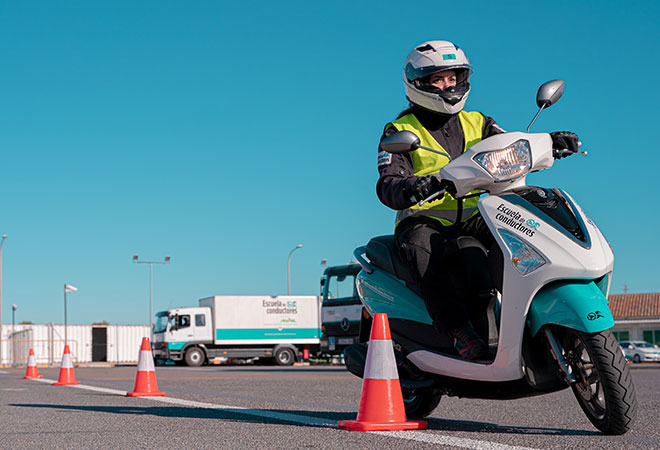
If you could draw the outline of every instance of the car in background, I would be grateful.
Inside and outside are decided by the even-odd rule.
[[[620,345],[624,352],[627,359],[631,360],[636,363],[645,362],[660,362],[660,348],[656,345],[643,341],[621,341]]]

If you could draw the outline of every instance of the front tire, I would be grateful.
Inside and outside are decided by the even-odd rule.
[[[442,395],[437,389],[402,389],[402,393],[405,411],[407,418],[423,418],[431,414],[438,405],[441,399]]]
[[[562,339],[565,359],[576,382],[570,385],[582,409],[594,426],[605,434],[620,435],[627,432],[636,414],[636,396],[630,373],[625,360],[618,348],[617,341],[609,330],[598,333],[585,333],[572,330],[567,330]]]
[[[205,361],[206,356],[203,350],[198,347],[190,347],[185,354],[185,362],[187,366],[196,367],[202,366]]]

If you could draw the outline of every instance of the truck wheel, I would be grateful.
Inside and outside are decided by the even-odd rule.
[[[284,366],[292,365],[295,360],[295,355],[292,349],[284,347],[277,350],[274,355],[274,360],[277,365]]]
[[[200,366],[204,363],[205,359],[205,354],[203,350],[198,347],[190,347],[185,354],[185,362],[187,366],[196,367]]]

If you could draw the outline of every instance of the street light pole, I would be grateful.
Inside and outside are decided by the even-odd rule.
[[[2,364],[3,358],[2,351],[3,347],[2,340],[3,335],[2,332],[2,249],[4,241],[8,236],[6,234],[2,236],[0,242],[0,364]]]
[[[293,248],[289,254],[288,258],[287,269],[287,276],[288,294],[290,297],[291,293],[291,289],[290,272],[290,265],[291,257],[294,251],[302,247],[302,244],[298,244],[295,248]]]
[[[74,292],[78,290],[77,288],[71,285],[69,285],[65,283],[64,286],[64,316],[65,338],[65,346],[68,342],[68,330],[67,309],[67,293],[69,293]]]
[[[16,304],[12,304],[12,339],[16,339],[14,338],[15,330],[15,313],[17,309],[17,305]]]
[[[167,255],[163,261],[139,261],[139,256],[134,254],[133,259],[133,263],[142,264],[149,264],[150,268],[149,273],[149,316],[148,325],[151,329],[152,325],[153,309],[153,297],[152,293],[153,281],[153,264],[169,264],[171,257]]]
[[[11,357],[12,362],[11,364],[13,367],[16,363],[15,359],[16,361],[15,351],[16,347],[15,340],[16,340],[15,333],[15,311],[17,310],[17,306],[16,304],[12,304],[12,336]]]

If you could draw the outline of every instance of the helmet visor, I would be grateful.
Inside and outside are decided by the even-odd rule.
[[[438,95],[446,102],[451,105],[454,105],[461,101],[470,88],[469,79],[469,69],[461,68],[447,69],[443,68],[442,71],[449,70],[455,70],[456,74],[456,85],[445,88],[444,90],[430,83],[430,74],[413,82],[416,87],[421,90]]]
[[[405,72],[407,79],[411,82],[427,77],[434,73],[447,70],[457,70],[457,78],[459,72],[465,72],[467,77],[472,67],[468,64],[445,65],[441,66],[435,65],[416,68],[410,63],[408,63],[405,68]]]

